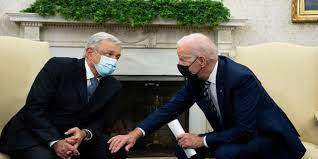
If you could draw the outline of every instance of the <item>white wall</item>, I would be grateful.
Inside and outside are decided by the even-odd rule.
[[[293,24],[291,21],[291,0],[224,0],[225,5],[231,9],[232,16],[236,18],[248,18],[248,23],[247,27],[237,31],[235,36],[235,44],[242,45],[248,45],[261,43],[266,42],[289,42],[298,44],[309,45],[318,45],[318,23],[308,24]]]
[[[20,10],[25,8],[35,1],[36,0],[0,0],[0,36],[19,36],[19,27],[15,24],[10,22],[8,18],[5,14],[5,13],[10,12],[19,12]]]
[[[318,23],[312,24],[295,24],[291,23],[291,0],[223,0],[225,5],[229,7],[234,18],[248,18],[248,26],[237,31],[235,36],[235,44],[240,45],[248,45],[274,41],[289,42],[306,45],[318,45]],[[8,17],[4,14],[7,12],[16,12],[24,8],[36,0],[0,0],[0,35],[19,36],[19,30],[17,25],[9,22]]]

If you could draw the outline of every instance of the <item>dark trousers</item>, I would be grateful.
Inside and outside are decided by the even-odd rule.
[[[79,148],[80,156],[75,158],[78,159],[122,159],[126,158],[126,153],[124,149],[122,149],[117,153],[112,155],[108,149],[109,148],[107,143],[108,139],[108,138],[104,136],[102,137],[97,137],[91,141],[83,141]],[[39,145],[32,147],[21,150],[18,150],[10,152],[9,155],[12,159],[59,159],[59,157],[55,154],[54,150],[46,145]]]
[[[267,137],[263,137],[259,136],[250,141],[249,143],[245,144],[227,144],[221,145],[213,149],[214,148],[204,148],[196,149],[197,155],[196,155],[191,158],[199,159],[203,159],[207,157],[214,157],[217,159],[274,159],[273,156],[280,157],[287,159],[287,158],[281,156],[281,153],[279,156],[275,154],[276,151],[275,148],[277,145],[274,144],[274,139]],[[180,159],[187,159],[186,155],[181,147],[176,148],[176,156]]]

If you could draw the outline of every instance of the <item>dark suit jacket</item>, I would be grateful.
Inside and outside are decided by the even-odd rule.
[[[64,132],[73,127],[85,128],[91,130],[93,137],[98,137],[101,133],[109,114],[112,108],[111,104],[115,96],[119,91],[121,86],[119,82],[111,76],[101,78],[98,87],[89,101],[87,98],[87,87],[86,72],[84,63],[84,59],[66,58],[52,58],[44,66],[37,76],[28,95],[25,106],[9,121],[2,132],[0,140],[0,151],[4,152],[19,149],[25,148],[40,144],[49,144],[49,142],[64,138]]]
[[[304,154],[305,149],[298,137],[298,133],[283,111],[280,109],[267,93],[257,78],[248,68],[233,61],[225,57],[220,56],[218,66],[216,81],[216,85],[218,102],[223,120],[223,126],[215,120],[215,115],[211,112],[211,107],[204,102],[203,97],[203,90],[204,82],[199,80],[187,80],[184,87],[167,103],[149,116],[142,122],[138,126],[148,134],[159,128],[163,125],[178,117],[180,114],[188,109],[196,102],[203,112],[215,131],[207,134],[206,141],[209,146],[216,146],[229,143],[245,143],[251,140],[255,137],[260,134],[274,135],[279,137],[283,142],[285,146],[280,148],[289,153],[292,157],[299,158]]]

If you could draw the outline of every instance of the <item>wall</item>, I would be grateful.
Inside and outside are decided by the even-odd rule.
[[[318,23],[314,24],[295,24],[291,23],[291,0],[223,0],[225,5],[229,7],[234,18],[248,18],[247,26],[235,32],[235,45],[248,45],[274,41],[285,42],[289,42],[306,45],[318,45]],[[7,12],[16,12],[24,8],[33,2],[35,0],[0,0],[0,35],[19,36],[19,30],[17,25],[9,22],[8,17],[4,14]]]
[[[36,0],[0,0],[0,36],[19,36],[19,29],[17,25],[9,21],[8,17],[5,14],[5,13],[10,12],[19,12],[20,10],[25,8],[31,4],[31,3]]]
[[[289,42],[298,44],[309,45],[318,45],[318,23],[308,24],[293,24],[291,21],[291,0],[224,0],[225,5],[231,9],[232,16],[236,18],[248,18],[247,27],[241,29],[235,33],[235,43],[239,45],[248,45],[261,43],[268,42]]]

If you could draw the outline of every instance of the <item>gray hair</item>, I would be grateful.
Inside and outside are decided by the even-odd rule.
[[[195,57],[201,55],[205,55],[206,57],[213,58],[217,56],[218,55],[218,51],[216,46],[212,41],[212,40],[208,38],[208,37],[201,33],[195,33],[185,36],[178,41],[177,43],[177,47],[178,47],[184,44],[190,46],[190,50],[191,54]]]
[[[90,48],[97,49],[98,45],[99,47],[100,42],[104,40],[112,42],[116,44],[117,45],[121,45],[121,41],[116,37],[112,35],[105,32],[99,32],[95,34],[90,37],[87,41],[87,43],[85,49]]]

